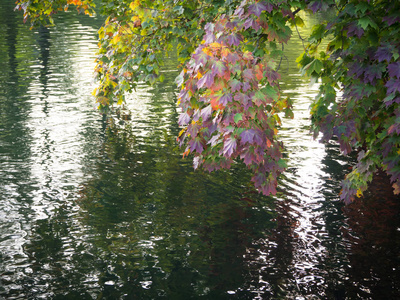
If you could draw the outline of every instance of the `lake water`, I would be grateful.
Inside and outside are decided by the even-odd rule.
[[[58,16],[55,28],[30,30],[22,23],[22,15],[13,11],[13,0],[0,6],[0,298],[11,299],[400,299],[400,233],[399,200],[386,193],[384,180],[378,179],[373,183],[378,188],[368,193],[364,202],[358,201],[346,207],[339,201],[340,182],[353,163],[354,158],[341,156],[337,144],[322,145],[310,136],[309,106],[318,89],[300,76],[294,59],[302,52],[302,44],[299,38],[286,46],[286,56],[281,65],[283,91],[295,100],[295,119],[284,120],[280,134],[286,148],[289,169],[282,175],[276,197],[265,197],[256,193],[250,181],[251,175],[242,164],[236,164],[231,170],[212,173],[193,170],[190,159],[183,159],[175,140],[178,133],[175,84],[176,70],[173,58],[166,61],[165,82],[152,87],[139,85],[137,92],[128,96],[126,106],[106,118],[97,111],[91,93],[95,85],[92,79],[97,41],[96,32],[103,21],[69,13]],[[308,19],[307,31],[318,19]]]

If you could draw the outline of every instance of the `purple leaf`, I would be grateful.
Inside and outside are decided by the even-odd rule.
[[[259,17],[263,11],[267,10],[267,9],[266,5],[262,2],[257,2],[249,6],[248,12],[249,14],[253,14]]]
[[[269,181],[262,185],[260,189],[261,189],[262,193],[267,196],[271,194],[274,195],[277,193],[276,187],[277,183],[275,179],[274,181]]]
[[[396,92],[396,91],[400,92],[400,79],[391,78],[385,85],[388,89],[387,88],[387,93],[388,95]]]
[[[184,89],[182,89],[179,94],[178,97],[180,99],[181,103],[183,103],[187,102],[190,98],[188,92],[188,90]]]
[[[395,77],[400,78],[400,62],[396,62],[396,63],[389,64],[388,67],[389,74],[391,77]]]
[[[218,135],[215,135],[209,140],[207,144],[211,144],[212,148],[213,147],[220,142],[220,134],[216,134]]]
[[[242,36],[240,34],[232,33],[226,37],[227,41],[228,44],[231,45],[239,46],[241,41],[243,40]]]
[[[215,35],[212,33],[206,33],[206,35],[204,37],[205,44],[209,44],[214,42],[215,40]]]
[[[314,12],[312,13],[315,13],[319,11],[325,11],[329,7],[328,4],[325,3],[324,0],[316,0],[318,1],[313,1],[308,4],[308,8]]]
[[[255,130],[251,129],[249,129],[244,131],[243,131],[240,136],[241,136],[241,143],[244,144],[247,142],[249,143],[253,143],[254,136],[255,134]]]
[[[204,121],[208,120],[210,118],[212,111],[212,107],[213,106],[209,105],[208,106],[202,109],[201,112],[201,116],[203,120]]]
[[[225,72],[227,69],[223,62],[221,61],[217,61],[212,65],[211,69],[214,76],[217,75],[222,78],[223,77]]]
[[[380,64],[373,64],[375,65],[370,65],[365,69],[364,78],[364,82],[369,83],[367,82],[373,83],[375,79],[380,79],[382,78],[382,74],[385,70],[385,69],[384,65]]]
[[[255,142],[260,146],[264,144],[263,133],[259,130],[255,130],[254,133],[254,142]]]
[[[249,150],[251,149],[247,149],[246,151],[241,153],[240,156],[241,159],[243,159],[244,163],[248,166],[253,163],[253,160],[255,163],[254,154]]]
[[[237,143],[236,139],[229,137],[231,138],[226,139],[224,143],[223,152],[224,156],[226,157],[230,157],[236,149],[237,145]]]
[[[195,54],[192,55],[193,59],[195,60],[196,64],[203,64],[201,65],[205,66],[207,62],[210,58],[210,56],[205,53],[202,49],[198,49]]]
[[[211,71],[207,71],[200,79],[197,83],[198,90],[204,86],[205,86],[210,89],[214,82],[214,76]]]
[[[235,10],[234,15],[235,15],[239,17],[240,17],[242,16],[244,12],[244,8],[241,6],[240,6]]]
[[[234,79],[229,82],[229,86],[230,86],[233,92],[237,91],[241,91],[240,90],[242,86],[242,83],[236,79]]]
[[[356,34],[359,39],[364,33],[364,30],[360,27],[359,27],[357,22],[352,22],[349,26],[348,28],[347,37],[352,37]]]
[[[252,177],[252,181],[254,182],[256,187],[258,187],[262,186],[262,185],[266,180],[265,174],[263,173],[258,173]]]
[[[191,118],[190,117],[186,112],[185,113],[181,113],[178,120],[178,124],[181,126],[185,126],[189,123]]]
[[[209,23],[206,24],[204,28],[207,34],[208,33],[213,33],[215,28],[215,27],[214,23],[209,22]]]
[[[254,73],[252,69],[246,69],[245,71],[244,69],[243,76],[246,80],[246,81],[250,81],[255,79],[255,77]]]
[[[193,153],[195,151],[199,153],[200,155],[203,150],[204,150],[202,142],[200,137],[196,137],[195,139],[190,141],[189,144],[190,149]]]
[[[381,62],[385,60],[389,63],[393,56],[393,51],[395,50],[394,46],[389,44],[384,46],[379,47],[375,55],[375,58],[380,62]]]
[[[225,106],[226,106],[228,102],[232,102],[232,94],[228,93],[223,94],[220,98],[218,99],[219,103]]]
[[[248,103],[246,102],[250,99],[249,98],[246,94],[241,93],[237,93],[234,97],[234,100],[239,102],[242,103]]]
[[[392,14],[388,16],[383,17],[382,20],[386,22],[389,26],[393,25],[395,23],[400,22],[400,16],[397,12],[396,14]]]
[[[244,82],[243,85],[242,90],[243,88],[244,93],[245,92],[250,89],[251,89],[251,86],[249,82]]]
[[[257,31],[260,27],[257,22],[251,17],[249,17],[243,24],[243,26],[246,30],[251,27]],[[258,25],[258,29],[255,28],[257,28],[256,26]]]

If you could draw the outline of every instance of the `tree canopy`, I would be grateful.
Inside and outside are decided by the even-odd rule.
[[[278,134],[282,116],[292,117],[292,101],[281,93],[279,82],[279,72],[285,45],[304,23],[300,11],[312,14],[330,12],[333,16],[315,27],[309,37],[302,37],[305,51],[297,60],[301,73],[319,84],[319,92],[311,106],[312,131],[315,137],[322,131],[322,141],[336,140],[344,154],[357,152],[357,162],[342,184],[341,198],[347,202],[361,196],[371,182],[375,171],[382,168],[389,176],[396,195],[400,190],[400,2],[385,0],[246,0],[241,1],[199,0],[101,0],[101,12],[108,16],[99,32],[99,47],[95,71],[99,84],[94,92],[100,109],[106,111],[115,104],[122,104],[126,93],[134,90],[138,82],[153,83],[164,80],[160,70],[166,53],[177,50],[180,72],[176,80],[178,88],[179,124],[182,128],[177,140],[185,149],[184,155],[193,155],[195,168],[202,166],[210,171],[229,167],[239,159],[252,170],[255,187],[265,195],[276,193],[277,179],[286,166],[282,153],[283,147]],[[52,15],[74,6],[80,13],[93,14],[94,0],[17,0],[17,8],[24,11],[24,20],[33,26],[53,24]]]

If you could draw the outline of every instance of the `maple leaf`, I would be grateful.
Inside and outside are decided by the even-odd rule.
[[[209,105],[208,106],[202,109],[201,110],[201,116],[203,120],[204,121],[208,120],[210,118],[212,111],[212,107],[213,106]]]
[[[189,113],[188,115],[185,111],[185,113],[181,113],[178,119],[178,124],[181,126],[185,126],[189,123],[191,118],[190,119]]]
[[[323,0],[316,0],[318,1],[313,1],[309,3],[307,7],[315,13],[319,11],[324,11],[329,7],[327,3]]]
[[[254,133],[254,138],[253,136],[254,142],[255,142],[260,146],[262,146],[264,143],[263,135],[264,136],[261,130],[255,130]]]
[[[255,23],[257,24],[253,18],[252,17],[248,17],[250,18],[246,19],[242,26],[247,30],[248,28],[253,27],[254,22]]]
[[[391,77],[395,77],[400,78],[400,62],[396,62],[396,63],[389,64],[388,66],[388,70],[389,74]]]
[[[215,36],[213,33],[208,33],[204,36],[204,40],[205,44],[209,44],[215,42],[216,37]]]
[[[193,158],[193,166],[195,170],[200,166],[202,161],[201,162],[201,157],[199,156],[197,156]]]
[[[387,93],[388,95],[396,92],[396,91],[400,92],[400,79],[391,78],[385,85],[388,89],[387,88]]]
[[[243,77],[244,77],[246,81],[250,81],[255,79],[254,73],[252,69],[247,69],[243,71]]]
[[[364,30],[356,24],[358,23],[356,22],[351,22],[348,28],[347,37],[351,37],[355,35],[359,38],[364,34]]]
[[[210,22],[206,24],[204,28],[204,30],[208,33],[213,33],[215,28],[215,24]]]
[[[226,37],[227,43],[232,46],[232,45],[239,46],[241,41],[243,40],[243,37],[239,34],[236,33],[232,33]]]
[[[364,82],[368,82],[373,83],[375,79],[380,79],[382,78],[382,74],[385,70],[385,66],[382,64],[373,64],[375,65],[371,65],[365,68],[364,77]]]
[[[204,86],[205,86],[210,89],[214,82],[214,76],[211,71],[207,71],[203,76],[197,83],[198,90]]]
[[[222,141],[221,140],[220,138],[221,136],[222,135],[218,134],[216,135],[215,135],[209,140],[207,144],[211,144],[212,148],[213,147]]]
[[[267,10],[267,6],[263,3],[265,2],[257,2],[249,6],[248,11],[249,14],[253,14],[257,16],[258,17],[260,17],[261,13],[266,10]]]
[[[213,109],[214,110],[223,109],[224,107],[224,106],[220,104],[218,100],[220,98],[217,96],[214,96],[210,97],[210,103]]]
[[[200,48],[196,53],[192,55],[193,59],[195,60],[196,64],[203,64],[201,65],[205,66],[207,62],[210,58],[211,57],[204,52]]]
[[[396,195],[400,194],[400,184],[398,181],[394,183],[393,182],[392,186],[394,190],[393,193]]]
[[[255,130],[251,129],[250,129],[243,131],[240,135],[241,139],[241,143],[244,144],[247,142],[251,144],[252,143],[253,143],[254,136],[255,134]]]
[[[228,102],[232,102],[232,94],[228,93],[224,93],[219,99],[220,100],[218,100],[220,104],[226,106]]]
[[[182,102],[180,103],[184,103],[186,102],[190,99],[189,95],[188,90],[184,89],[182,89],[179,94],[178,97],[178,99]]]
[[[253,176],[251,180],[255,183],[256,187],[258,187],[262,186],[262,184],[266,181],[266,177],[264,173],[259,172],[257,173]]]
[[[256,65],[255,69],[255,73],[256,79],[260,81],[261,80],[264,78],[263,69],[263,68],[262,64],[257,64],[259,65]]]
[[[185,74],[183,70],[182,70],[180,74],[175,78],[175,83],[176,83],[178,87],[182,85],[184,81],[184,74]]]
[[[242,90],[245,92],[250,89],[251,89],[251,86],[249,82],[244,82],[243,85]]]
[[[222,61],[216,61],[213,65],[212,63],[211,69],[213,73],[214,76],[217,75],[222,78],[223,77],[225,72],[227,69],[225,65]]]
[[[223,149],[223,153],[225,157],[230,157],[236,149],[237,145],[237,140],[231,137],[225,140]]]
[[[234,15],[239,16],[237,17],[241,17],[244,13],[244,9],[242,5],[238,6],[240,7],[237,7],[234,13]]]
[[[227,87],[226,81],[220,78],[215,78],[214,84],[212,85],[211,89],[214,93],[215,92],[222,90],[226,87]]]
[[[267,67],[264,72],[264,76],[266,76],[270,84],[274,81],[276,81],[280,79],[280,74],[271,68],[269,67]]]
[[[240,157],[248,167],[250,165],[254,162],[256,162],[255,158],[254,160],[254,155],[248,147],[246,150],[246,151],[241,152]]]
[[[189,144],[189,145],[191,152],[197,151],[200,155],[203,152],[204,148],[200,137],[196,137],[195,139],[190,141]]]
[[[249,98],[246,94],[242,93],[238,92],[240,93],[238,93],[234,96],[234,100],[239,102],[243,104],[248,103],[246,102],[250,99]]]
[[[395,46],[393,45],[387,44],[378,48],[378,49],[375,54],[375,58],[380,62],[384,61],[385,60],[389,63],[393,56],[393,51],[395,50]]]
[[[397,11],[397,13],[392,14],[388,16],[383,17],[382,20],[384,21],[390,26],[396,23],[400,23],[400,15]]]
[[[242,86],[242,83],[236,79],[232,79],[229,83],[229,85],[231,88],[233,92],[237,91],[241,91],[240,90]]]
[[[261,90],[266,96],[268,101],[266,102],[270,103],[274,100],[277,100],[279,95],[278,94],[277,90],[273,87],[269,85],[268,85],[261,89]]]
[[[265,95],[261,90],[257,90],[255,93],[255,94],[252,100],[257,106],[259,106],[263,104],[264,104],[265,99]]]

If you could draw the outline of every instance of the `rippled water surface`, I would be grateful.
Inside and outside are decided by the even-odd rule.
[[[324,145],[313,140],[309,133],[309,106],[318,89],[300,77],[294,59],[302,52],[302,44],[299,38],[286,46],[286,58],[281,62],[282,87],[295,101],[295,119],[285,119],[280,134],[285,144],[289,168],[281,179],[277,197],[258,196],[250,181],[251,175],[240,163],[228,171],[211,173],[193,170],[190,160],[183,159],[175,141],[178,131],[174,78],[177,74],[173,59],[166,59],[165,83],[153,87],[139,86],[137,92],[128,96],[127,106],[104,118],[94,107],[92,75],[97,44],[96,34],[102,20],[66,14],[58,17],[56,28],[29,30],[22,22],[22,16],[13,11],[13,4],[3,1],[0,6],[0,298],[11,299],[400,299],[399,255],[400,251],[399,200],[387,196],[384,179],[377,179],[374,184],[378,188],[371,191],[363,202],[359,201],[345,208],[338,198],[341,180],[352,165],[353,158],[341,156],[335,144]],[[309,21],[305,32],[318,18]]]

